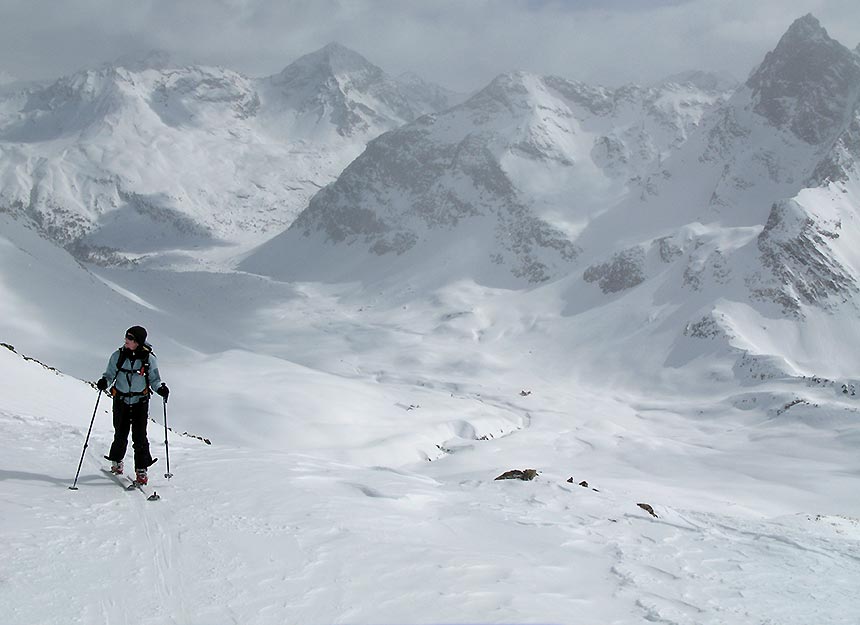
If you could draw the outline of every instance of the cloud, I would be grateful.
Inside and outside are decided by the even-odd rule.
[[[518,69],[607,84],[650,81],[690,68],[725,71],[743,79],[775,44],[794,19],[812,11],[835,38],[852,48],[860,41],[860,3],[846,0],[657,0],[389,0],[161,0],[78,0],[69,3],[50,0],[0,0],[0,69],[23,78],[49,78],[129,54],[156,48],[171,51],[180,59],[224,65],[252,75],[273,74],[299,56],[334,40],[351,47],[393,74],[410,70],[444,85],[466,92],[479,88],[499,73]]]

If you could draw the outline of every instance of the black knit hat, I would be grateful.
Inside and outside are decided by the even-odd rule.
[[[146,329],[140,326],[132,326],[127,330],[126,334],[134,337],[136,341],[139,345],[144,345],[147,337],[147,333]]]

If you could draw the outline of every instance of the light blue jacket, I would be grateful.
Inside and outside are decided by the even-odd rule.
[[[134,352],[121,348],[112,353],[103,376],[107,380],[113,384],[123,401],[128,404],[134,404],[150,396],[140,394],[147,390],[146,377],[144,367],[144,362],[140,357],[140,349]],[[148,359],[149,366],[148,371],[149,384],[151,388],[150,393],[159,387],[161,382],[156,355],[151,352]],[[123,362],[121,370],[117,368],[119,357],[122,351],[126,351],[126,357]]]

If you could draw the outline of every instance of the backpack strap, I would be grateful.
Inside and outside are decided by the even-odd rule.
[[[142,369],[141,371],[145,377],[145,392],[150,395],[151,389],[149,374],[150,365],[149,361],[149,357],[153,352],[151,346],[145,343],[141,347],[142,352],[140,356],[142,361]]]
[[[123,365],[125,360],[126,360],[126,356],[124,348],[120,347],[117,351],[118,351],[118,357],[116,365],[117,371],[117,376]],[[116,375],[115,378],[116,380]]]

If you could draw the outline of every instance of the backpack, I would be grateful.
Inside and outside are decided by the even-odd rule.
[[[138,358],[143,362],[139,371],[121,369],[126,360],[126,352],[124,346],[118,349],[119,355],[117,361],[117,373],[114,379],[114,383],[121,370],[127,373],[138,373],[145,376],[145,388],[143,392],[137,393],[120,393],[113,384],[111,391],[113,396],[120,394],[124,396],[147,396],[151,394],[149,375],[149,356],[154,353],[152,347],[149,343],[145,343],[141,346]]]

